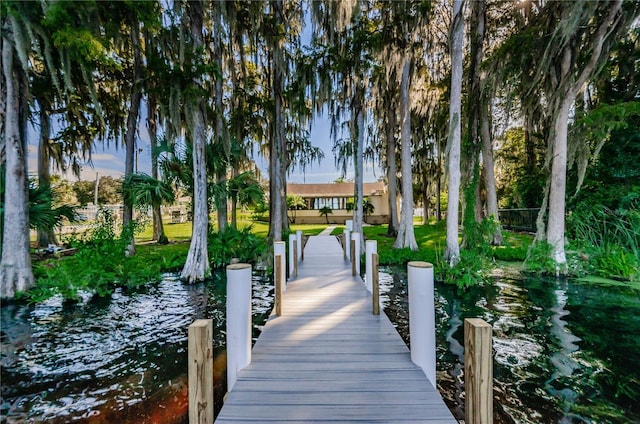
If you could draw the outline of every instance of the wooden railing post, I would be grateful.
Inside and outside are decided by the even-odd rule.
[[[282,316],[282,307],[283,285],[283,280],[282,276],[283,272],[282,261],[282,256],[279,254],[275,256],[274,266],[275,274],[275,314],[278,316]]]
[[[303,237],[301,229],[296,231],[297,249],[297,259],[298,261],[302,261],[304,257],[303,256],[303,245],[302,241]]]
[[[274,242],[274,273],[275,271],[275,263],[278,256],[279,256],[281,273],[281,282],[282,292],[286,291],[286,243],[283,241]]]
[[[213,388],[213,321],[210,319],[198,319],[191,324],[188,328],[188,372],[189,424],[213,424],[214,415]]]
[[[297,278],[298,274],[298,244],[294,242],[293,249],[294,255],[293,253],[294,261],[294,277]]]
[[[373,315],[380,315],[379,286],[379,277],[378,254],[374,252],[371,256],[372,266],[371,283],[372,281],[372,309]]]
[[[365,283],[368,291],[372,293],[372,276],[373,272],[372,261],[372,255],[377,253],[377,240],[367,240],[365,244],[366,255],[366,262],[365,267],[366,265]]]
[[[344,249],[345,259],[350,260],[351,260],[351,239],[350,230],[346,229],[344,231]]]
[[[296,245],[296,238],[295,234],[289,234],[289,278],[293,278],[294,276],[294,268],[296,260],[295,255],[295,250],[294,246]]]
[[[355,270],[353,275],[360,275],[360,269],[361,263],[360,265],[361,242],[361,234],[358,232],[352,232],[351,234],[352,240],[355,241],[352,260],[355,265]]]
[[[251,285],[252,273],[250,264],[239,263],[227,266],[226,271],[227,280],[226,325],[227,332],[226,336],[227,360],[227,384],[229,393],[234,387],[239,372],[251,363]]]
[[[464,372],[465,380],[465,424],[493,424],[493,373],[492,350],[492,326],[480,318],[472,318],[464,320],[465,359],[465,368]]]
[[[436,343],[434,289],[434,282],[433,265],[428,262],[408,262],[408,287],[409,309],[409,324],[411,355],[412,362],[421,367],[431,384],[436,388]]]
[[[356,269],[355,250],[355,240],[352,239],[350,242],[350,249],[351,255],[350,253],[351,258],[352,272],[352,276],[355,276],[356,274]]]

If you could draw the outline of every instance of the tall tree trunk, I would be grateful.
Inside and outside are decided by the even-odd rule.
[[[548,243],[552,246],[552,257],[559,268],[559,273],[566,273],[566,259],[564,245],[565,221],[566,167],[567,169],[567,140],[569,112],[575,98],[575,95],[567,95],[562,101],[554,121],[554,127],[552,143],[551,183],[549,194],[549,213],[548,217],[546,238]]]
[[[39,110],[40,130],[40,136],[38,148],[38,182],[40,186],[50,186],[51,182],[50,173],[50,154],[49,150],[50,134],[50,122],[51,106],[46,100],[38,99]],[[50,244],[58,244],[54,229],[38,228],[37,233],[38,247],[46,247]]]
[[[6,94],[4,131],[6,167],[4,210],[2,253],[0,264],[0,298],[13,298],[18,291],[26,291],[34,285],[34,277],[32,273],[29,240],[28,200],[27,179],[27,155],[25,139],[21,136],[20,113],[22,109],[21,100],[26,97],[26,93],[20,93],[21,89],[26,90],[27,86],[21,87],[18,66],[14,66],[14,53],[12,45],[7,38],[2,38],[2,64]],[[3,30],[12,30],[6,26]]]
[[[270,175],[270,214],[269,237],[272,242],[278,241],[282,241],[282,231],[286,214],[283,214],[283,206],[286,211],[285,188],[282,179],[283,160],[287,152],[283,149],[284,131],[284,122],[282,114],[282,72],[279,65],[282,59],[282,53],[277,41],[273,47],[271,62],[272,74],[272,84],[271,89],[272,98],[274,102],[274,115],[272,125],[272,136],[270,142],[270,165],[269,169]],[[281,18],[282,14],[282,2],[279,0],[273,1],[274,11],[277,17]]]
[[[441,201],[441,195],[442,189],[441,185],[442,175],[442,153],[439,147],[438,150],[437,176],[436,181],[436,222],[438,223],[442,220]]]
[[[232,228],[237,229],[237,207],[238,201],[237,194],[231,198],[231,224]],[[234,178],[238,177],[239,173],[238,167],[234,167],[233,174]]]
[[[462,158],[464,165],[462,169],[464,190],[462,198],[463,208],[463,226],[474,221],[479,223],[482,219],[482,203],[480,197],[481,193],[479,181],[479,168],[478,159],[481,151],[480,128],[480,109],[483,102],[480,83],[480,66],[482,62],[485,27],[485,0],[476,0],[471,2],[470,25],[470,57],[468,81],[469,92],[467,104],[468,126],[468,142],[463,150],[464,154]],[[468,232],[464,230],[464,237],[463,246],[466,246],[469,241],[467,237]]]
[[[134,163],[136,152],[136,135],[138,123],[138,118],[142,96],[142,54],[140,42],[138,23],[134,16],[131,20],[131,39],[134,55],[134,79],[131,89],[130,107],[127,118],[125,141],[126,152],[125,161],[125,179],[134,173]],[[130,228],[133,222],[133,205],[125,201],[123,209],[123,235],[130,237],[126,252],[127,256],[131,256],[136,253],[135,246],[135,240]]]
[[[151,146],[151,176],[155,179],[159,179],[158,166],[158,156],[155,150],[158,143],[157,136],[157,102],[154,94],[150,93],[148,96],[147,107],[148,105],[147,116],[147,123]],[[153,219],[153,239],[162,244],[168,240],[165,234],[161,211],[161,205],[152,205]]]
[[[496,184],[495,177],[493,152],[489,119],[489,105],[483,104],[481,111],[482,153],[484,172],[483,172],[486,195],[487,215],[495,220],[496,226],[492,239],[492,245],[501,245],[503,241],[502,233],[499,219]]]
[[[395,126],[396,118],[396,114],[394,108],[388,105],[387,112],[386,138],[387,142],[387,175],[389,195],[389,221],[387,235],[391,237],[396,237],[399,223],[398,220],[397,193],[397,177],[396,154]]]
[[[225,144],[224,151],[228,151],[228,142],[225,129],[224,120],[223,87],[222,75],[217,75],[215,83],[215,142]],[[222,39],[222,18],[221,1],[215,1],[216,16],[218,29],[214,33],[214,47],[215,61],[220,73],[223,69],[222,50],[223,52]],[[216,202],[218,231],[223,232],[226,228],[228,219],[227,212],[227,191],[225,190],[224,195],[220,195]],[[227,182],[227,170],[226,165],[229,161],[225,160],[221,162],[225,164],[224,169],[219,169],[216,176],[218,184],[226,186]]]
[[[453,17],[450,34],[451,44],[451,63],[452,69],[450,99],[449,128],[448,144],[449,148],[448,162],[449,180],[446,230],[446,243],[445,258],[451,267],[459,261],[458,222],[460,179],[461,121],[460,123],[461,107],[462,67],[462,43],[464,24],[463,8],[465,0],[453,0]]]
[[[205,146],[207,139],[207,134],[205,122],[205,106],[203,97],[197,97],[193,100],[195,105],[192,117],[193,163],[194,192],[193,197],[193,227],[191,241],[186,262],[181,273],[181,279],[191,283],[202,280],[210,275],[210,267],[207,248],[208,222],[207,185]],[[193,48],[197,51],[203,44],[202,36],[203,20],[203,5],[199,2],[188,2],[188,11],[190,18],[190,30],[193,41]],[[197,87],[201,85],[201,79],[199,76],[194,83]]]
[[[409,91],[411,66],[411,61],[406,52],[405,54],[401,83],[401,165],[402,199],[401,214],[397,237],[393,247],[396,248],[409,248],[416,251],[418,247],[415,237],[413,221],[413,210],[414,206],[413,197],[413,185],[411,157],[411,107]]]
[[[429,197],[428,193],[429,189],[429,184],[427,178],[426,172],[422,172],[421,179],[422,202],[423,204],[423,225],[428,225],[429,221],[429,215],[428,211],[429,207]]]
[[[354,200],[353,223],[353,231],[360,234],[361,253],[364,251],[363,222],[363,204],[364,198],[363,191],[364,139],[365,123],[363,98],[364,94],[364,88],[359,81],[358,83],[355,96],[355,104],[356,120],[354,137],[356,144],[355,148],[354,169]]]

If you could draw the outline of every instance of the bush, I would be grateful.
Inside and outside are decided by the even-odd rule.
[[[626,279],[637,278],[640,274],[640,198],[637,192],[635,196],[630,193],[627,200],[619,203],[619,209],[613,210],[601,204],[580,203],[567,219],[567,235],[571,239],[574,249],[582,251],[583,255],[590,259],[590,265],[595,273],[607,277],[612,277]]]
[[[213,232],[209,234],[208,241],[209,260],[212,268],[220,268],[230,263],[232,258],[236,258],[243,262],[254,262],[265,253],[266,249],[265,240],[252,233],[252,226],[248,226],[238,230],[228,226],[223,232]]]
[[[82,293],[104,297],[111,294],[116,287],[134,288],[159,279],[160,275],[160,262],[150,262],[136,256],[126,258],[125,253],[129,238],[141,227],[140,223],[134,223],[123,231],[122,237],[116,237],[115,219],[109,211],[101,211],[96,221],[84,239],[75,237],[70,240],[71,245],[77,249],[77,253],[73,256],[65,259],[49,261],[38,265],[34,268],[36,283],[33,289],[23,295],[29,302],[39,302],[57,294],[61,295],[65,300],[79,300]]]
[[[450,267],[447,261],[443,258],[439,260],[437,269],[440,279],[449,284],[454,284],[460,288],[465,288],[479,285],[484,283],[487,277],[484,271],[486,268],[487,257],[477,251],[471,250],[462,250],[460,253],[460,258],[456,266]]]

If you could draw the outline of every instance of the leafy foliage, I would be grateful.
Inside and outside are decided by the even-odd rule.
[[[324,216],[326,219],[328,225],[329,222],[328,215],[331,214],[333,214],[333,210],[329,207],[327,206],[325,206],[319,209],[319,214],[320,216]]]
[[[170,184],[156,179],[144,174],[132,174],[127,176],[123,182],[122,190],[125,203],[133,205],[139,208],[144,208],[150,206],[159,206],[164,203],[171,203],[175,200],[174,191]]]
[[[208,241],[209,258],[212,268],[220,268],[230,263],[233,257],[242,262],[252,262],[266,253],[266,246],[264,238],[257,236],[252,233],[252,227],[248,226],[238,230],[228,226],[223,232],[214,232],[209,234]]]
[[[556,264],[551,258],[552,246],[548,243],[544,241],[537,241],[530,246],[525,263],[525,269],[530,272],[543,274],[554,275],[556,272]]]
[[[162,264],[157,261],[147,261],[138,256],[126,257],[125,252],[129,238],[138,230],[139,224],[134,222],[117,237],[115,221],[112,213],[102,210],[88,235],[84,239],[74,238],[68,242],[78,250],[73,257],[46,262],[37,266],[34,271],[37,281],[33,289],[21,295],[31,302],[38,302],[59,293],[65,300],[76,301],[84,294],[101,297],[110,295],[116,287],[134,288],[159,279]]]
[[[635,193],[635,200],[616,210],[612,210],[601,204],[591,205],[585,202],[580,204],[578,209],[571,214],[567,221],[569,236],[573,238],[573,244],[591,257],[591,264],[595,272],[606,277],[613,277],[627,279],[640,278],[640,191],[629,194],[632,199]]]

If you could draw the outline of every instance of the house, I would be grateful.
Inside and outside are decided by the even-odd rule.
[[[295,210],[288,210],[289,222],[302,223],[326,223],[327,217],[330,223],[344,224],[346,220],[353,219],[353,210],[347,210],[347,203],[353,203],[354,193],[354,183],[331,183],[313,184],[287,183],[287,196],[299,196],[303,198],[306,206]],[[365,223],[376,224],[389,223],[389,194],[386,186],[383,182],[363,183],[363,196],[373,207],[373,212],[364,217]],[[324,207],[329,207],[332,211],[326,218],[318,212]]]

